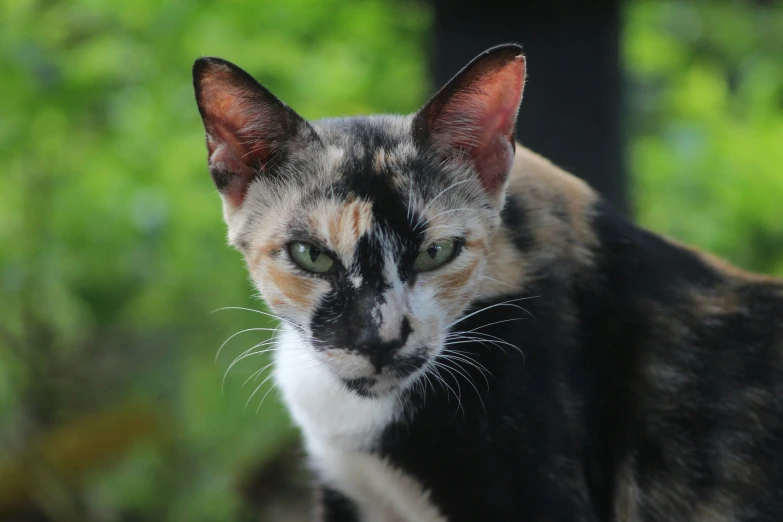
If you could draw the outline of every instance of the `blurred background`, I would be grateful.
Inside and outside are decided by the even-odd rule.
[[[381,112],[412,112],[435,88],[484,47],[512,39],[522,43],[528,55],[529,82],[519,124],[522,141],[589,180],[615,204],[645,226],[715,252],[748,269],[783,275],[783,7],[771,1],[609,1],[588,11],[541,8],[542,2],[378,0],[235,0],[218,3],[198,1],[0,0],[0,521],[304,521],[308,510],[307,478],[296,435],[267,377],[265,356],[246,357],[225,373],[237,355],[268,338],[268,331],[250,330],[228,340],[216,361],[216,351],[229,336],[246,329],[274,327],[262,314],[227,307],[265,310],[249,284],[240,255],[227,247],[218,198],[208,174],[202,127],[193,98],[189,67],[199,55],[218,55],[241,65],[306,118]]]

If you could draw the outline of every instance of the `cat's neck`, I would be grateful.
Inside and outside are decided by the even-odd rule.
[[[312,347],[297,329],[282,323],[277,341],[275,378],[293,417],[304,432],[305,442],[313,452],[318,448],[312,446],[326,443],[347,450],[357,451],[370,449],[384,428],[399,415],[400,407],[399,399],[393,395],[376,398],[364,398],[348,390],[327,368],[314,359],[311,353]]]

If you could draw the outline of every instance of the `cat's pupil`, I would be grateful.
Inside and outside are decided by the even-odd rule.
[[[310,249],[309,256],[312,262],[316,262],[320,255],[320,251],[318,248],[314,247],[310,247]]]
[[[427,252],[430,257],[430,258],[434,259],[437,255],[440,249],[440,245],[433,245],[428,248]]]

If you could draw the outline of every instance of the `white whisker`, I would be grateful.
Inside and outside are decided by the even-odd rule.
[[[310,353],[311,349],[302,348],[298,348],[299,343],[280,343],[275,339],[273,339],[253,346],[235,358],[226,370],[223,377],[223,386],[230,370],[237,364],[248,357],[264,354],[281,350],[306,353]],[[257,351],[252,351],[252,350],[269,344],[277,341],[277,345]],[[289,344],[292,344],[296,347],[283,348]]]
[[[270,379],[275,375],[276,371],[274,369],[267,377],[262,380],[260,384],[256,387],[247,400],[244,407],[243,412],[245,412],[249,404],[252,399],[256,394],[263,386]],[[304,357],[304,359],[294,364],[289,365],[289,367],[293,367],[298,366],[305,362],[318,362],[310,357]],[[256,414],[260,409],[260,407],[263,402],[263,398],[257,409]],[[266,396],[264,394],[264,399]]]
[[[465,411],[461,401],[461,388],[457,379],[449,367],[443,363],[433,359],[432,363],[438,368],[442,368],[448,372],[452,377],[457,387],[458,393],[455,393],[458,403],[458,408],[454,415],[461,409],[464,417]],[[453,389],[449,385],[449,390],[451,388],[453,393]],[[444,385],[446,382],[444,379]]]
[[[471,365],[479,371],[487,384],[487,391],[490,388],[487,376],[492,376],[491,372],[484,366],[468,356],[468,352],[452,350],[448,353],[439,355],[448,360],[453,360]]]
[[[475,391],[484,411],[486,411],[485,405],[480,393],[470,377],[460,369],[458,365],[454,365],[456,366],[450,368],[461,375],[471,386]],[[449,368],[447,364],[449,358],[445,358],[443,363],[446,368]],[[452,360],[458,360],[457,358]]]
[[[524,320],[524,318],[509,318],[511,319],[507,319],[485,324],[470,330],[467,330],[467,332],[476,332],[484,328],[498,324],[509,322],[513,321]]]
[[[416,224],[415,223],[414,229],[418,229],[422,224],[426,212],[433,203],[445,193],[450,190],[462,184],[474,181],[473,179],[467,179],[455,183],[444,189],[428,202],[422,210],[420,214],[420,217]]]
[[[458,208],[454,209],[450,209],[442,211],[435,215],[427,219],[431,221],[443,215],[448,213],[459,212],[480,212],[484,209],[472,208]]]
[[[519,308],[529,314],[531,313],[522,307],[512,304],[510,304],[519,301],[531,299],[539,297],[540,296],[531,296],[527,297],[513,299],[499,303],[495,303],[473,312],[454,321],[445,327],[444,330],[447,330],[456,324],[485,311],[501,306],[507,306]]]
[[[504,285],[509,287],[510,288],[515,289],[519,288],[517,286],[507,282],[503,281],[487,276],[483,275],[485,276],[481,276],[481,279],[485,279],[496,283]]]
[[[301,332],[305,334],[303,327],[287,319],[281,317],[274,314],[258,310],[245,307],[227,306],[211,311],[214,313],[219,311],[230,310],[240,310],[254,312],[262,315],[267,316],[290,325]]]
[[[254,380],[254,384],[260,375],[268,368],[274,365],[276,362],[272,361],[258,370],[257,370],[246,379],[240,387],[241,390],[252,378]]]
[[[215,362],[216,362],[224,346],[235,337],[243,333],[254,331],[267,331],[276,332],[278,328],[248,328],[235,333],[228,338],[222,343],[217,352],[215,358]]]

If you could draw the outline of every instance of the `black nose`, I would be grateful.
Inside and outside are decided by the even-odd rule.
[[[362,332],[354,345],[356,349],[368,355],[370,362],[375,368],[376,374],[380,374],[383,367],[393,360],[395,354],[406,342],[412,330],[408,319],[404,318],[401,325],[400,334],[398,338],[388,341],[382,342],[374,332]]]

